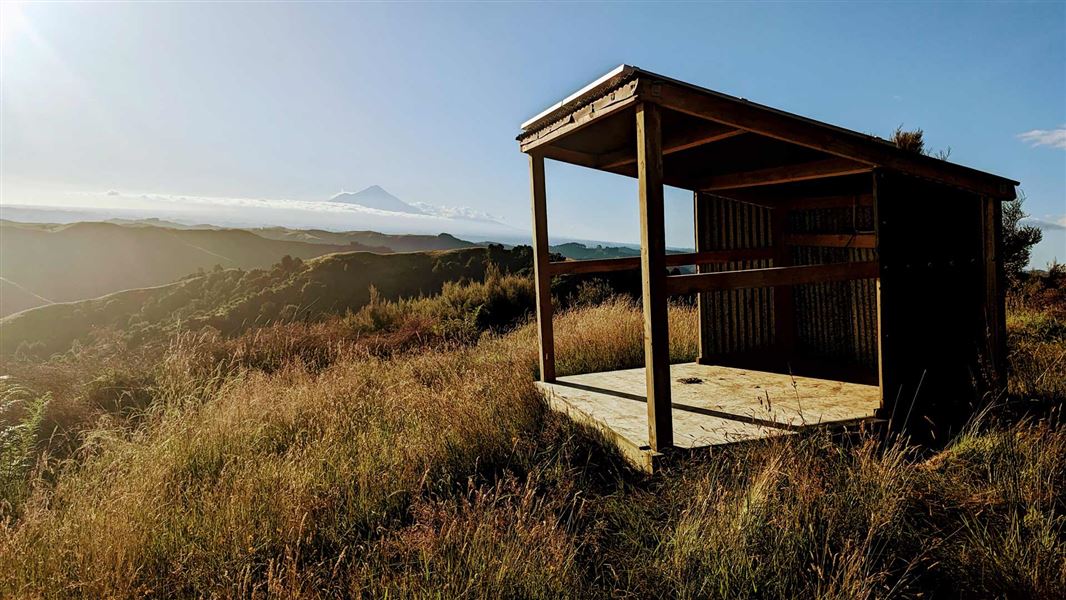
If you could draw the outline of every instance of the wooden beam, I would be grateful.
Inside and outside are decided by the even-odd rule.
[[[540,351],[539,362],[541,381],[552,382],[556,379],[555,366],[554,341],[552,318],[553,312],[551,293],[551,282],[546,210],[546,194],[544,160],[542,156],[529,154],[531,189],[531,200],[533,231],[533,249],[536,301],[537,327]]]
[[[626,257],[622,258],[577,260],[551,262],[551,272],[553,276],[572,274],[582,274],[611,272],[640,269],[642,265],[642,257]]]
[[[667,108],[690,115],[714,121],[870,165],[886,167],[917,176],[931,179],[1003,200],[1014,199],[1016,182],[945,161],[904,151],[882,140],[823,123],[715,92],[661,79],[643,77],[637,94],[649,98]]]
[[[671,267],[731,262],[741,260],[759,260],[772,257],[772,250],[768,248],[751,248],[747,249],[723,250],[702,252],[666,254],[664,262],[666,267]],[[641,269],[642,257],[624,257],[619,258],[557,261],[550,263],[551,275],[583,274]]]
[[[663,142],[663,154],[668,155],[723,140],[743,134],[745,131],[704,120],[705,124],[698,127],[686,128]],[[601,157],[598,167],[602,169],[612,169],[636,163],[636,156],[632,148],[624,148],[606,154]]]
[[[591,168],[598,168],[599,157],[595,155],[551,145],[547,145],[538,148],[536,152],[546,158]]]
[[[871,168],[867,165],[844,159],[830,159],[736,173],[725,174],[708,177],[696,184],[701,190],[710,192],[796,182],[870,172]]]
[[[784,243],[788,245],[799,246],[833,247],[842,248],[862,248],[869,249],[877,247],[877,239],[875,233],[855,233],[853,234],[788,234],[784,236]]]
[[[783,286],[860,279],[870,279],[878,277],[878,261],[839,263],[819,265],[789,266],[671,276],[667,277],[667,290],[670,295],[678,295],[717,290]]]
[[[661,140],[661,120],[658,105],[641,102],[637,107],[636,115],[639,206],[641,233],[641,253],[646,377],[649,443],[652,450],[658,452],[673,445],[672,409],[669,364],[668,312],[666,286],[664,197],[663,192],[663,164]]]

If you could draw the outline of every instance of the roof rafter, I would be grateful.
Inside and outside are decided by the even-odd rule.
[[[663,142],[663,156],[702,146],[743,134],[746,131],[710,121],[706,121],[698,127],[686,128]],[[636,163],[636,153],[635,148],[623,148],[601,156],[598,166],[603,169],[611,169]]]
[[[708,192],[796,182],[870,172],[873,168],[869,165],[845,159],[834,158],[816,161],[734,173],[716,175],[704,178],[694,184],[697,189]]]

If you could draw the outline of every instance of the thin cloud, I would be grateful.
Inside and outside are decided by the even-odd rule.
[[[1066,215],[1050,215],[1043,217],[1029,217],[1023,220],[1024,223],[1032,225],[1045,230],[1066,230]]]
[[[1018,134],[1018,138],[1029,143],[1034,147],[1039,146],[1050,146],[1056,148],[1066,149],[1066,125],[1057,128],[1049,130],[1036,129]]]
[[[341,202],[280,199],[200,196],[151,193],[147,194],[123,193],[113,197],[109,192],[84,192],[80,193],[97,209],[122,211],[124,216],[142,218],[150,216],[185,222],[208,223],[227,226],[284,226],[296,228],[355,229],[372,229],[385,232],[424,233],[434,234],[446,232],[462,236],[483,237],[501,235],[513,235],[516,230],[504,223],[486,218],[485,214],[466,207],[441,207],[419,203],[425,210],[432,209],[432,214],[397,212]]]
[[[487,221],[499,221],[500,217],[468,207],[460,206],[439,206],[421,202],[415,202],[411,204],[427,214],[447,218],[452,218]]]

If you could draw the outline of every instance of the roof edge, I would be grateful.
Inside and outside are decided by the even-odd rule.
[[[568,113],[585,104],[610,89],[616,87],[641,70],[637,67],[625,64],[621,64],[585,86],[527,120],[520,125],[523,134],[537,130],[557,119],[553,116],[559,113]]]

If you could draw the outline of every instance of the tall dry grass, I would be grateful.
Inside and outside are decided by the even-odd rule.
[[[413,311],[382,303],[355,321],[284,326],[258,338],[182,337],[174,342],[145,380],[110,375],[78,393],[101,407],[78,437],[76,452],[29,479],[28,494],[0,527],[0,595],[11,597],[219,597],[584,598],[589,597],[778,598],[1062,597],[1066,587],[1066,435],[1053,419],[1006,425],[977,424],[945,450],[931,457],[869,438],[844,446],[819,433],[726,449],[650,478],[634,472],[596,435],[547,410],[535,388],[536,336],[531,326],[486,328],[476,339],[433,329],[447,318],[410,326]],[[640,309],[625,299],[563,310],[556,319],[557,356],[561,373],[636,367],[642,358]],[[680,304],[671,308],[672,356],[689,360],[696,351],[694,309]],[[427,337],[391,352],[362,343],[370,337],[409,329]]]
[[[277,569],[299,563],[302,579],[329,581],[336,560],[347,552],[355,560],[362,544],[405,520],[413,496],[449,493],[466,485],[468,477],[506,468],[544,413],[529,377],[513,376],[526,365],[513,353],[496,353],[491,358],[470,349],[387,361],[371,358],[344,362],[316,376],[298,365],[272,374],[245,372],[231,378],[203,403],[180,396],[158,397],[151,424],[132,436],[102,429],[95,432],[93,456],[61,478],[56,486],[30,499],[17,526],[4,532],[5,578],[17,590],[31,576],[40,590],[62,589],[94,597],[133,596],[145,591],[177,595],[254,589]]]

